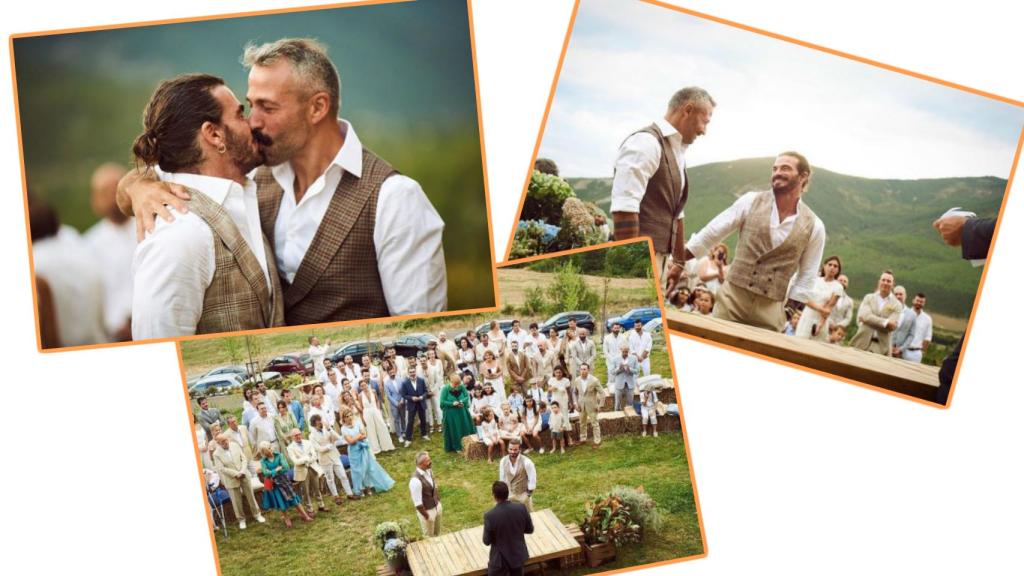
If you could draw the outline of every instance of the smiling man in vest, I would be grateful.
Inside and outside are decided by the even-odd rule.
[[[736,254],[724,282],[717,292],[713,316],[779,332],[786,323],[784,308],[788,298],[803,304],[810,296],[823,254],[826,237],[825,225],[801,199],[811,181],[811,168],[806,158],[797,152],[789,151],[779,155],[772,166],[771,190],[748,192],[712,220],[686,244],[686,257],[703,257],[733,231],[739,229]]]
[[[410,480],[409,485],[411,499],[416,510],[422,533],[424,538],[441,535],[441,524],[442,508],[438,492],[436,480],[432,473],[432,464],[428,451],[421,451],[416,456],[416,467]]]
[[[656,254],[656,267],[662,279],[671,289],[682,275],[684,258],[683,210],[689,191],[686,173],[685,153],[689,145],[705,132],[716,104],[706,90],[698,87],[687,87],[677,91],[671,98],[665,116],[630,135],[620,146],[615,164],[611,195],[611,209],[614,225],[614,239],[619,240],[648,235],[652,240]],[[667,266],[671,254],[672,266]]]
[[[419,185],[363,146],[352,124],[339,116],[341,105],[340,77],[323,44],[311,39],[286,38],[268,44],[246,46],[241,60],[250,71],[247,99],[251,107],[249,125],[264,157],[264,165],[251,174],[258,186],[260,223],[273,249],[284,290],[285,323],[295,325],[441,311],[447,309],[447,282],[442,240],[444,223]],[[138,173],[130,173],[119,185],[118,201],[123,211],[136,213],[141,226],[149,226],[155,213],[168,220],[167,205],[182,209],[186,193],[181,188],[139,179]]]

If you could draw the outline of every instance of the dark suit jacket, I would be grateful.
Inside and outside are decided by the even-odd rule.
[[[984,259],[987,257],[995,225],[995,219],[977,218],[972,218],[965,221],[962,232],[962,257],[965,259]]]
[[[484,515],[483,543],[490,546],[489,570],[513,569],[522,567],[529,557],[524,535],[533,533],[534,527],[527,508],[522,503],[507,501],[498,504]]]
[[[406,402],[411,404],[416,402],[411,398],[417,396],[423,396],[424,400],[420,401],[424,403],[427,389],[424,379],[417,377],[414,382],[407,378],[402,381],[401,393]]]

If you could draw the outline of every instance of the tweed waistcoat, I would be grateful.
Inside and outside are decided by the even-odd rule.
[[[431,510],[437,507],[436,488],[436,483],[428,483],[424,474],[417,468],[413,475],[420,478],[422,503],[426,510]]]
[[[188,202],[189,210],[201,218],[210,228],[214,236],[215,270],[213,278],[205,292],[202,312],[196,330],[198,334],[265,328],[284,325],[283,304],[280,286],[272,252],[264,237],[263,247],[250,247],[246,242],[230,217],[220,205],[198,190],[190,189],[191,198]],[[263,249],[266,255],[272,286],[268,289],[266,277],[252,250]]]
[[[640,203],[639,220],[639,236],[648,236],[652,239],[655,250],[662,253],[671,253],[673,231],[678,215],[685,205],[688,195],[688,179],[684,179],[685,171],[680,175],[679,167],[669,141],[656,124],[652,124],[630,135],[645,133],[653,135],[658,141],[661,147],[661,155],[658,168],[648,181],[644,196]]]
[[[281,281],[284,288],[284,312],[287,325],[297,325],[356,319],[387,317],[389,313],[378,270],[374,241],[377,201],[381,185],[389,177],[398,173],[387,163],[364,147],[362,158],[362,174],[359,178],[345,170],[322,221],[291,283],[282,277]],[[274,230],[283,191],[274,178],[270,168],[262,167],[256,173],[261,221],[264,233],[274,246]]]
[[[508,484],[511,495],[524,494],[528,492],[528,477],[523,460],[525,458],[521,455],[519,458],[519,462],[515,473],[513,474],[511,468],[511,463],[509,458],[505,457],[501,463],[504,468],[504,476],[507,484]]]
[[[801,256],[809,241],[816,218],[810,208],[799,202],[797,217],[789,234],[783,242],[772,249],[770,225],[775,194],[769,189],[757,195],[740,229],[736,256],[730,266],[727,281],[735,286],[777,301],[786,300],[790,280],[797,270]]]

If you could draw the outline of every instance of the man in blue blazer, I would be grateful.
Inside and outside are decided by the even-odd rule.
[[[424,440],[430,440],[427,433],[426,408],[429,393],[424,379],[417,377],[416,362],[410,362],[407,378],[403,380],[401,390],[402,397],[405,401],[406,413],[406,426],[404,446],[408,448],[411,444],[414,420],[418,415],[421,435]]]

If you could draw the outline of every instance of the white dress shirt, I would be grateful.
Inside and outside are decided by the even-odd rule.
[[[738,199],[728,208],[716,216],[686,243],[686,247],[697,259],[709,253],[711,249],[744,223],[755,198],[761,192],[753,191],[745,194]],[[825,245],[826,233],[824,223],[816,215],[808,243],[801,256],[795,279],[792,283],[788,297],[804,303],[811,297]],[[779,246],[789,235],[797,218],[797,212],[780,222],[777,204],[773,200],[770,221],[770,233],[772,249]]]
[[[104,323],[104,311],[103,282],[95,262],[89,258],[89,253],[76,233],[60,233],[55,236],[39,239],[32,243],[34,273],[47,282],[52,294],[60,346],[71,346],[104,343],[107,339]]]
[[[645,357],[649,357],[651,351],[653,346],[653,342],[650,333],[644,332],[638,334],[635,330],[629,331],[628,341],[630,352],[640,358],[643,353],[647,353]]]
[[[104,323],[108,334],[112,335],[123,327],[131,316],[132,294],[132,260],[137,244],[134,219],[129,219],[119,224],[105,218],[89,228],[83,236],[85,243],[92,253],[96,267],[103,281],[104,298],[103,303]]]
[[[417,182],[403,175],[393,175],[381,185],[377,201],[373,239],[376,253],[378,269],[386,302],[391,315],[444,311],[447,306],[446,270],[442,242],[444,223]],[[291,283],[325,216],[344,171],[361,178],[362,170],[362,145],[349,121],[338,119],[345,141],[325,172],[315,180],[296,204],[294,190],[294,172],[288,162],[272,167],[273,177],[284,191],[274,226],[274,248],[279,271]]]
[[[409,486],[410,493],[413,504],[416,509],[423,504],[422,499],[422,483],[418,474],[413,474],[412,478],[410,479]],[[428,485],[433,486],[434,483],[431,470],[420,470],[420,472],[425,478]]]
[[[642,132],[631,135],[620,147],[615,164],[615,173],[612,184],[610,212],[620,212],[639,213],[641,202],[646,192],[648,182],[658,169],[661,161],[662,148],[658,139],[650,133]],[[679,169],[682,187],[685,187],[685,152],[687,148],[677,130],[662,117],[654,122],[669,141],[669,145]],[[684,214],[681,208],[677,218],[682,219]]]
[[[514,328],[505,337],[510,348],[512,342],[516,342],[519,350],[524,350],[524,345],[527,340],[532,340],[527,330],[520,329],[517,333]]]
[[[621,330],[617,337],[614,332],[608,332],[605,336],[603,343],[603,350],[606,362],[610,370],[610,360],[621,355],[621,349],[624,344],[628,345],[628,337]],[[635,333],[635,329],[631,332]]]
[[[520,465],[524,467],[527,474],[528,483],[527,487],[528,491],[532,492],[536,489],[537,477],[534,463],[524,455],[520,454],[517,459],[517,463],[513,464],[509,456],[505,456],[499,466],[499,481],[507,482],[505,475],[505,461],[508,462],[511,473],[515,475]]]
[[[194,211],[182,214],[169,207],[176,217],[171,223],[157,218],[154,230],[136,247],[132,265],[134,279],[132,301],[132,334],[134,339],[153,338],[194,334],[202,313],[205,292],[211,283],[216,269],[214,232]],[[271,285],[260,225],[255,183],[248,178],[244,187],[229,179],[185,173],[159,173],[162,180],[197,189],[223,208],[237,228],[263,270],[270,291]]]
[[[916,351],[922,348],[924,340],[930,342],[932,339],[932,317],[922,310],[918,315],[914,327],[913,334],[908,347]]]

